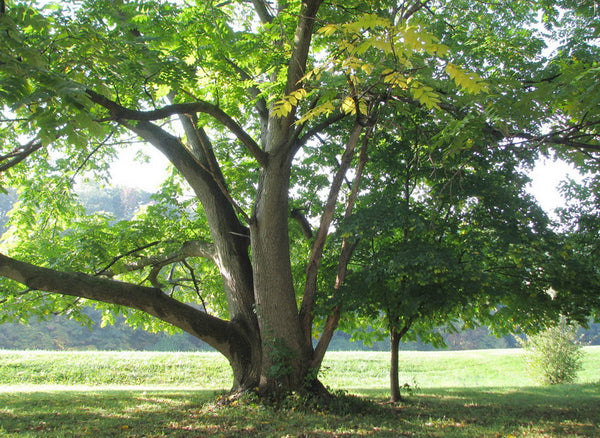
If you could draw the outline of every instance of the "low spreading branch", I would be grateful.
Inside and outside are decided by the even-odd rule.
[[[113,304],[125,306],[145,312],[179,328],[205,341],[227,357],[231,357],[229,340],[231,336],[236,336],[231,332],[238,330],[230,323],[210,315],[189,305],[176,300],[163,293],[160,289],[136,285],[81,273],[65,272],[37,266],[0,254],[0,276],[11,279],[33,290],[37,290],[52,293],[88,299]]]

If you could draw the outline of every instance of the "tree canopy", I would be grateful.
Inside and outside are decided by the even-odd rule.
[[[593,172],[600,145],[598,103],[598,24],[594,1],[549,0],[507,1],[358,0],[212,1],[122,1],[88,0],[81,2],[2,2],[0,17],[1,187],[15,189],[19,197],[3,239],[0,272],[4,279],[0,300],[2,321],[26,320],[30,316],[66,312],[76,319],[86,319],[81,306],[94,305],[108,323],[121,313],[133,325],[155,330],[178,328],[202,339],[227,357],[234,371],[234,389],[260,388],[264,392],[297,389],[314,379],[332,335],[347,309],[339,299],[353,255],[394,263],[397,272],[390,281],[406,276],[437,284],[456,281],[435,271],[452,271],[449,260],[460,250],[489,252],[525,264],[546,249],[535,241],[549,226],[535,206],[524,204],[517,170],[530,166],[539,154],[555,154]],[[158,149],[171,162],[171,173],[151,201],[127,221],[102,213],[86,214],[76,188],[80,179],[107,181],[109,164],[133,141]],[[596,268],[574,256],[582,247],[573,243],[564,247],[563,263],[554,263],[555,307],[577,319],[586,319],[598,305]],[[404,243],[400,251],[367,252],[356,242],[371,229],[359,218],[368,216],[379,190],[387,197],[401,194],[401,182],[415,187],[403,197],[432,199],[413,210],[401,204],[376,219],[392,232],[377,243],[383,248]],[[399,180],[391,163],[403,166],[416,157],[429,165],[414,170],[433,173],[431,180]],[[441,229],[448,235],[446,252],[425,260]],[[520,324],[518,308],[491,299],[488,307],[506,305],[506,325]],[[509,243],[496,245],[512,231],[528,238],[513,253]],[[328,239],[331,230],[354,221],[359,227]],[[443,223],[431,234],[423,222]],[[467,237],[461,237],[461,220],[469,221]],[[540,309],[531,305],[525,318],[531,320]],[[488,287],[480,278],[475,289]]]

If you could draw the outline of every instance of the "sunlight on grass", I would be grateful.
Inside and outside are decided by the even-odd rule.
[[[186,353],[30,352],[0,351],[0,435],[10,437],[62,437],[85,436],[104,437],[127,436],[278,437],[293,436],[322,437],[388,437],[409,436],[442,437],[599,437],[600,347],[587,348],[581,377],[576,384],[549,387],[533,386],[519,350],[490,350],[463,352],[402,352],[400,362],[402,372],[401,381],[410,383],[412,393],[405,391],[405,403],[388,404],[388,353],[329,353],[325,359],[322,381],[331,388],[347,390],[349,395],[338,399],[334,405],[305,408],[300,398],[295,404],[279,407],[248,401],[232,406],[216,406],[216,397],[230,386],[231,376],[227,363],[221,356],[210,353]]]

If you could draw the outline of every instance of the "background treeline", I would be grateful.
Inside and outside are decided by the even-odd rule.
[[[31,322],[26,325],[10,323],[0,324],[0,349],[87,350],[117,350],[168,351],[195,351],[210,350],[209,346],[192,336],[185,333],[174,334],[150,333],[140,329],[133,329],[119,319],[113,326],[100,327],[100,314],[88,309],[86,312],[94,322],[92,330],[62,315],[56,315],[45,321]],[[101,188],[84,185],[78,191],[88,212],[104,211],[113,215],[116,220],[131,218],[141,206],[152,202],[150,194],[140,190],[129,188]],[[520,345],[513,336],[496,337],[491,335],[486,327],[480,327],[475,329],[445,334],[443,328],[436,329],[441,333],[448,348],[454,350],[477,349],[510,348]],[[389,351],[389,340],[386,339],[367,345],[360,341],[352,341],[350,335],[339,331],[331,342],[330,351],[364,350]],[[0,227],[3,228],[16,199],[13,193],[0,194]],[[588,330],[582,332],[582,342],[589,345],[600,345],[600,324],[592,324]],[[400,350],[432,350],[433,346],[420,342],[409,342],[400,344]]]
[[[120,320],[111,326],[100,327],[100,315],[89,309],[87,313],[96,324],[90,329],[61,315],[54,316],[48,321],[33,322],[26,325],[9,323],[0,325],[0,349],[29,350],[110,350],[123,351],[127,350],[150,351],[207,351],[212,349],[208,345],[186,333],[173,334],[157,333],[150,333],[140,329],[133,329]],[[511,348],[519,346],[514,336],[494,337],[485,326],[474,329],[442,335],[448,348],[452,350]],[[362,350],[389,351],[389,340],[384,340],[367,345],[360,341],[351,341],[351,336],[343,332],[337,332],[331,344],[330,351],[345,351]],[[589,329],[581,332],[581,341],[587,345],[600,345],[600,324],[592,324]],[[400,343],[400,350],[434,350],[433,346],[419,342]]]

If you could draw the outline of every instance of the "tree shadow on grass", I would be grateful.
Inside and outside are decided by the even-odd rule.
[[[179,390],[75,391],[8,393],[0,394],[0,436],[36,436],[152,437],[159,436],[182,437],[347,437],[358,436],[390,437],[409,436],[434,437],[487,437],[514,436],[587,437],[600,436],[598,420],[600,416],[600,385],[591,385],[564,385],[560,387],[492,388],[449,388],[425,389],[400,404],[391,404],[367,390],[359,392],[372,399],[373,403],[350,403],[343,399],[333,408],[305,409],[294,403],[277,408],[248,400],[222,407],[215,403],[217,395],[214,391]]]
[[[574,437],[593,437],[600,436],[600,383],[594,384],[581,384],[559,385],[549,387],[475,388],[429,388],[421,390],[417,396],[409,397],[405,404],[396,406],[404,415],[430,419],[423,426],[437,426],[441,429],[453,427],[457,430],[441,436],[489,436]],[[365,395],[369,396],[369,391],[365,391]]]

